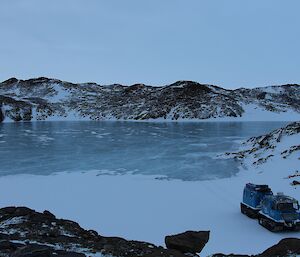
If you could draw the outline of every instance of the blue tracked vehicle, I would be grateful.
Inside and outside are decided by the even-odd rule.
[[[299,204],[297,200],[291,197],[286,196],[281,193],[274,195],[271,189],[266,185],[256,185],[251,183],[247,183],[244,189],[243,196],[243,200],[241,203],[241,212],[249,217],[258,219],[259,224],[271,231],[294,230],[300,230],[300,217]]]

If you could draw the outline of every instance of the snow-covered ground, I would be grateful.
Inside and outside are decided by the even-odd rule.
[[[220,118],[210,119],[208,120],[225,121],[295,121],[300,120],[300,115],[299,113],[292,110],[293,109],[288,109],[284,112],[276,112],[268,111],[255,104],[243,104],[242,106],[245,111],[241,117],[230,117]]]
[[[239,208],[243,187],[246,182],[263,183],[268,183],[274,191],[282,191],[299,199],[299,188],[295,188],[289,185],[290,180],[284,178],[293,172],[283,163],[273,162],[267,171],[262,169],[243,171],[237,176],[232,178],[208,181],[194,182],[155,180],[154,177],[136,175],[112,176],[98,176],[94,173],[67,173],[50,176],[35,176],[31,175],[9,176],[0,178],[0,206],[17,205],[25,205],[40,211],[47,209],[59,216],[77,221],[85,228],[95,229],[101,234],[108,236],[121,236],[126,238],[147,241],[164,246],[164,236],[189,230],[211,230],[211,239],[202,252],[202,257],[216,252],[231,253],[259,253],[285,237],[300,237],[300,232],[280,233],[272,233],[258,225],[257,221],[248,218],[240,213]]]

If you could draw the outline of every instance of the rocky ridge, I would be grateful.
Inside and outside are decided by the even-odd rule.
[[[146,242],[130,241],[117,237],[104,237],[100,235],[95,231],[91,230],[85,230],[75,222],[69,220],[57,219],[53,214],[48,211],[40,213],[25,207],[8,207],[0,209],[0,256],[17,256],[21,257],[30,256],[76,256],[80,257],[87,256],[119,256],[134,257],[138,256],[159,257],[167,257],[171,256],[176,257],[184,257],[185,255],[178,251],[165,249]]]
[[[157,87],[138,84],[127,86],[116,84],[103,86],[95,83],[86,83],[76,84],[55,79],[41,78],[22,80],[12,78],[0,83],[0,122],[4,120],[22,121],[59,119],[64,120],[138,120],[161,119],[165,120],[206,119],[234,117],[241,117],[247,113],[247,108],[252,108],[270,113],[282,113],[290,111],[300,114],[300,86],[295,84],[248,89],[242,88],[234,90],[228,90],[213,85],[201,84],[191,81],[179,81],[169,85]]]

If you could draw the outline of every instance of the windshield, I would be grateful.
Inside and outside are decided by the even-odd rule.
[[[277,205],[277,209],[283,211],[292,211],[296,209],[296,211],[299,207],[297,203],[280,203],[278,204]]]

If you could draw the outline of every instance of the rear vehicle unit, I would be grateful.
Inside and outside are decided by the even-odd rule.
[[[274,195],[273,194],[271,190],[268,186],[269,185],[256,185],[251,183],[247,183],[244,189],[243,194],[243,200],[241,203],[241,212],[251,218],[258,218],[258,214],[261,209],[260,205],[265,196],[272,195]]]

